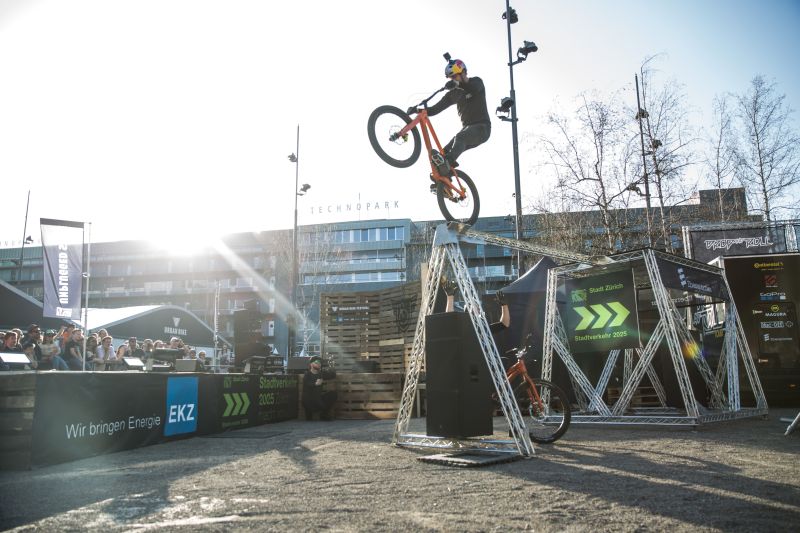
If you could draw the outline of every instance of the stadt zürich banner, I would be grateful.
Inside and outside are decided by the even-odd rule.
[[[638,317],[632,269],[582,278],[569,279],[565,282],[566,296],[566,308],[562,314],[565,318],[565,327],[570,348],[573,353],[604,352],[616,349],[634,348],[640,346]]]
[[[784,226],[775,226],[760,228],[744,228],[720,230],[691,230],[690,235],[692,258],[697,261],[707,263],[719,256],[755,255],[782,253],[787,251],[787,246]]]
[[[84,223],[40,218],[43,255],[43,285],[44,289],[43,312],[44,317],[67,319],[76,321],[80,320],[83,267],[83,241]]]

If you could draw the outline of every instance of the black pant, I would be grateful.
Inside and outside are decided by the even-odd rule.
[[[482,123],[465,126],[444,148],[447,160],[452,164],[457,161],[458,157],[465,151],[475,147],[485,142],[490,138],[491,128],[489,124]]]
[[[319,412],[323,418],[327,418],[330,416],[330,412],[338,396],[337,392],[332,391],[322,393],[318,398],[304,398],[303,403],[307,420],[311,420],[315,412]]]

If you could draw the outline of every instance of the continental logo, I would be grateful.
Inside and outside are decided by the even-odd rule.
[[[775,261],[777,262],[759,263],[754,263],[753,267],[756,269],[773,268],[783,268],[785,264],[781,261]]]

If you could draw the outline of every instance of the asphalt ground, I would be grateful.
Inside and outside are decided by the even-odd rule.
[[[537,446],[534,458],[476,468],[461,468],[425,463],[417,459],[437,450],[417,451],[390,445],[395,420],[310,422],[296,420],[230,432],[215,437],[199,437],[25,471],[0,471],[0,528],[23,531],[264,530],[399,531],[666,531],[800,531],[800,430],[784,437],[787,424],[779,418],[796,416],[796,409],[771,409],[769,417],[710,424],[697,429],[572,426],[557,444]],[[503,418],[496,418],[494,434],[505,439]],[[411,431],[424,433],[424,419],[412,419]]]

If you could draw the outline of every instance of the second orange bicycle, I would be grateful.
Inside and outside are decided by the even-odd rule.
[[[381,159],[392,166],[399,168],[408,168],[417,161],[421,153],[422,143],[420,136],[421,131],[431,168],[430,178],[435,184],[435,191],[439,208],[446,220],[459,222],[469,225],[474,224],[479,214],[480,202],[477,190],[471,178],[463,171],[451,168],[442,169],[442,147],[430,121],[427,110],[428,103],[435,95],[449,88],[445,85],[415,107],[420,108],[416,117],[412,119],[407,113],[396,107],[388,105],[379,107],[372,112],[368,121],[368,134],[371,145]]]

